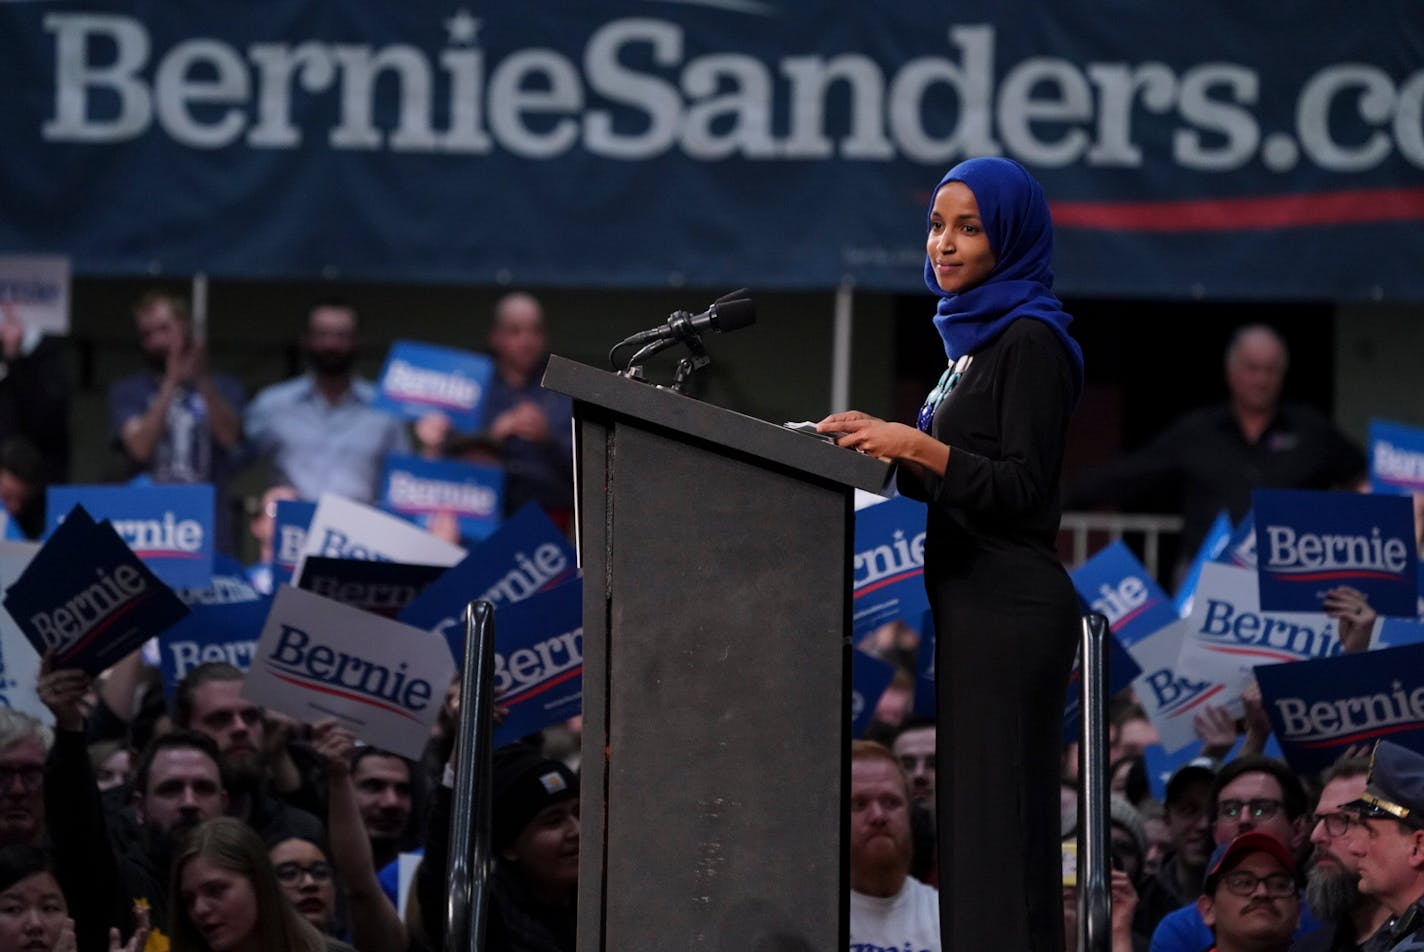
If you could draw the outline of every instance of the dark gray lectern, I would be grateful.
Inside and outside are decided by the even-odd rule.
[[[580,952],[722,952],[827,952],[847,948],[845,834],[854,487],[878,491],[888,475],[888,464],[807,435],[698,401],[682,394],[554,356],[542,384],[575,399],[579,550],[584,577],[584,722],[582,768],[582,831],[578,935]]]

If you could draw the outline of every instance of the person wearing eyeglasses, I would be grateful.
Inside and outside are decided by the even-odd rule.
[[[1394,917],[1371,943],[1371,949],[1404,950],[1424,948],[1424,755],[1383,739],[1376,744],[1366,785],[1359,798],[1341,806],[1359,819],[1349,830],[1347,847],[1359,863],[1359,890],[1378,899]]]
[[[273,845],[268,851],[278,883],[299,914],[325,935],[335,934],[337,927],[336,890],[333,868],[326,853],[320,845],[309,840],[293,837]]]
[[[1218,772],[1212,785],[1207,806],[1213,840],[1218,848],[1245,833],[1261,833],[1272,837],[1290,851],[1297,866],[1307,846],[1306,814],[1308,799],[1300,779],[1283,760],[1262,755],[1244,755],[1227,762]],[[1197,903],[1191,903],[1164,916],[1151,936],[1150,952],[1199,952],[1211,943],[1211,934]],[[1300,918],[1298,935],[1304,936],[1322,925],[1307,907]]]
[[[1299,939],[1291,952],[1349,952],[1363,948],[1391,916],[1389,911],[1376,897],[1360,891],[1359,861],[1349,849],[1349,834],[1359,822],[1358,816],[1345,809],[1345,805],[1360,798],[1365,791],[1369,762],[1365,757],[1343,757],[1327,770],[1314,814],[1308,820],[1313,848],[1306,870],[1305,898],[1308,908],[1325,923],[1324,927]]]
[[[44,765],[50,742],[49,732],[36,719],[8,708],[0,708],[0,846],[22,843],[32,845],[39,845],[45,837]]]
[[[280,881],[305,917],[328,933],[345,936],[361,952],[404,952],[409,943],[406,927],[379,882],[369,832],[365,825],[351,769],[356,740],[352,732],[334,719],[323,719],[312,726],[312,743],[326,770],[330,855],[309,840],[275,845],[271,856]],[[338,917],[335,900],[338,885],[344,895],[346,914]],[[285,867],[278,861],[277,850],[281,848],[291,864]],[[340,878],[333,882],[333,865]],[[344,925],[349,915],[349,934]]]
[[[218,817],[203,822],[186,835],[174,859],[171,876],[170,917],[170,952],[353,952],[352,947],[330,936],[324,936],[298,913],[285,896],[259,835],[243,822],[230,817]]]
[[[1201,895],[1194,904],[1214,936],[1209,952],[1288,952],[1301,912],[1297,867],[1293,850],[1274,836],[1264,832],[1252,831],[1238,835],[1217,848],[1208,867]]]

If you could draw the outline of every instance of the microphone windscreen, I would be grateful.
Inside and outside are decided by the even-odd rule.
[[[714,303],[712,325],[717,331],[725,333],[745,327],[754,323],[756,318],[755,306],[752,300],[746,297],[734,298],[728,301],[725,297]],[[747,293],[743,290],[735,293]]]

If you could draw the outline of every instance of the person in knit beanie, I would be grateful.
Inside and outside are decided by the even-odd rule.
[[[577,775],[561,762],[550,759],[532,745],[517,742],[495,750],[492,761],[492,807],[491,844],[496,861],[490,882],[491,902],[486,948],[495,952],[573,952],[575,947],[580,828]]]

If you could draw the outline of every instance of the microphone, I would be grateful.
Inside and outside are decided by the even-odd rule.
[[[695,339],[703,332],[725,333],[737,330],[754,323],[756,318],[755,307],[748,289],[742,288],[719,297],[706,311],[696,315],[681,310],[673,313],[665,324],[655,328],[637,333],[626,339],[621,346],[640,346],[660,341],[686,341]]]

